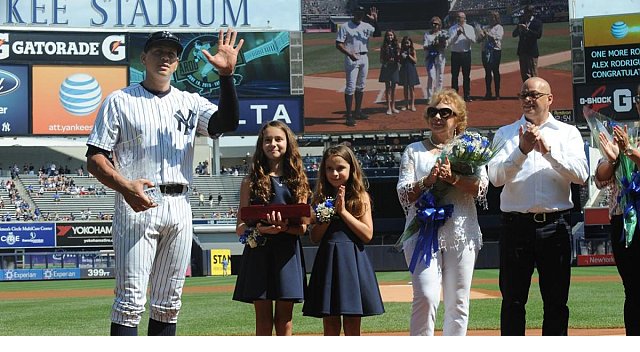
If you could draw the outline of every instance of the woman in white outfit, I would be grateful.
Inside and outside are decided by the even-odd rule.
[[[452,172],[448,159],[438,161],[442,148],[458,134],[464,133],[467,123],[467,114],[465,102],[454,90],[446,89],[434,94],[424,116],[431,134],[427,139],[410,144],[405,150],[402,159],[397,193],[406,215],[406,229],[416,214],[415,203],[422,193],[431,189],[437,181],[436,205],[440,207],[449,204],[454,204],[453,214],[438,230],[439,251],[434,253],[430,261],[426,263],[426,255],[422,254],[412,274],[413,298],[410,331],[411,335],[434,335],[436,313],[440,300],[441,287],[443,288],[445,309],[443,335],[466,335],[469,312],[469,296],[475,262],[482,243],[482,235],[479,226],[474,198],[486,200],[486,193],[488,186],[488,178],[485,167],[478,167],[474,175],[463,175]],[[406,261],[409,266],[419,235],[417,233],[402,243]]]
[[[427,100],[429,100],[434,93],[443,89],[444,70],[446,61],[445,50],[447,46],[447,31],[443,30],[441,20],[438,16],[434,16],[431,20],[431,29],[424,34],[424,42],[423,46],[425,53],[425,63],[427,74]]]

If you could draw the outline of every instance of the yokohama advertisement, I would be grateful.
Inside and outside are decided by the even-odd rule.
[[[112,225],[110,221],[103,222],[87,222],[77,223],[79,222],[70,223],[60,222],[56,223],[56,231],[57,247],[112,247]]]

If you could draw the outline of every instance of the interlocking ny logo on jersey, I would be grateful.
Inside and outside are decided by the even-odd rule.
[[[174,114],[174,118],[177,120],[178,124],[178,131],[182,131],[183,124],[185,127],[184,131],[184,135],[190,134],[192,130],[195,126],[194,119],[195,121],[195,112],[190,109],[189,112],[188,117],[185,118],[185,117],[181,110],[179,110]]]

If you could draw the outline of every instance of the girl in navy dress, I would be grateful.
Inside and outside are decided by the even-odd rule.
[[[373,235],[373,224],[371,210],[371,202],[359,163],[351,149],[343,145],[329,147],[324,153],[312,204],[316,205],[324,202],[329,197],[335,199],[334,206],[335,216],[326,222],[316,222],[310,231],[311,240],[320,245],[314,262],[303,310],[304,316],[323,317],[324,335],[329,336],[339,335],[343,325],[345,335],[360,335],[361,317],[382,314],[384,309],[375,273],[364,249],[364,244],[369,242]]]
[[[380,56],[381,68],[379,78],[379,82],[385,82],[385,96],[387,104],[387,115],[391,115],[400,111],[396,109],[395,89],[399,79],[399,73],[400,47],[396,36],[393,30],[386,31],[383,43],[380,49]]]
[[[245,223],[241,220],[242,214],[238,213],[237,234],[241,237],[247,229],[257,235],[258,241],[248,241],[245,246],[233,296],[233,300],[254,304],[256,317],[256,335],[271,336],[275,325],[276,335],[292,335],[292,316],[293,304],[303,302],[306,286],[306,274],[300,237],[306,232],[306,225],[294,225],[282,217],[279,211],[267,215],[267,220],[254,223]],[[306,203],[311,193],[295,137],[287,125],[279,121],[272,121],[265,124],[259,133],[250,173],[242,181],[240,192],[240,209],[251,204],[287,204]]]
[[[406,106],[401,108],[401,110],[407,110],[416,111],[414,92],[414,86],[419,85],[420,83],[416,67],[417,59],[416,51],[412,39],[407,36],[403,36],[401,43],[401,47],[400,51],[401,55],[401,65],[399,75],[399,83],[404,87],[404,98]]]

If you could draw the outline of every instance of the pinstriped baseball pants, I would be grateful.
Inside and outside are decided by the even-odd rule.
[[[113,242],[116,259],[116,278],[115,297],[110,321],[121,325],[133,327],[138,325],[145,309],[147,288],[149,286],[149,300],[150,318],[164,323],[176,323],[181,304],[181,296],[190,257],[192,236],[192,211],[186,195],[170,196],[165,195],[160,206],[138,213],[134,213],[119,193],[116,197],[116,207],[113,225]]]

